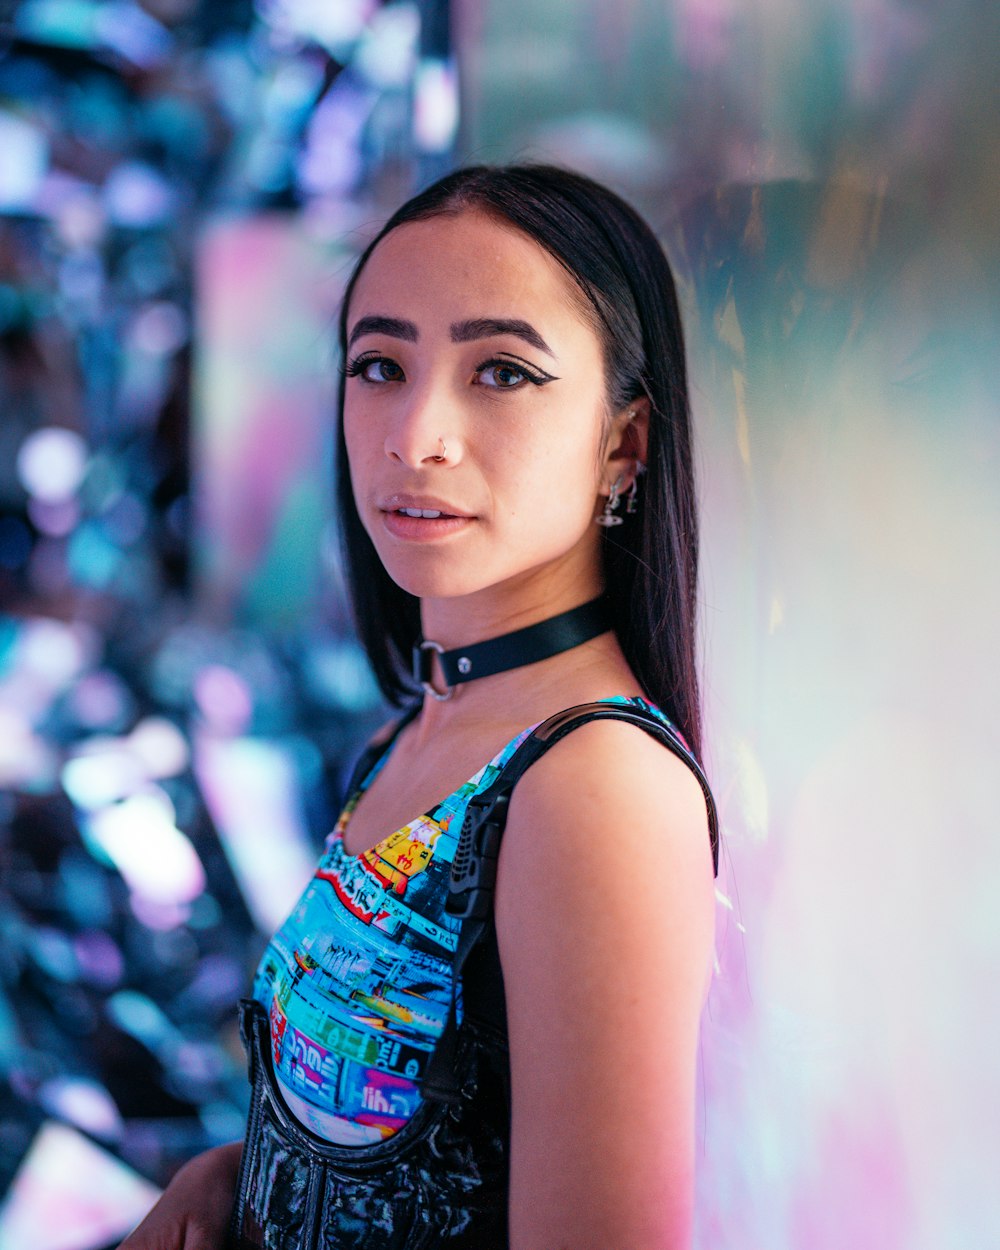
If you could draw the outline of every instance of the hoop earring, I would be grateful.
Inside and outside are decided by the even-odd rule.
[[[596,523],[604,527],[616,526],[623,523],[623,517],[613,515],[619,504],[620,485],[624,474],[620,474],[611,487],[609,496],[605,504],[603,513],[594,518]]]

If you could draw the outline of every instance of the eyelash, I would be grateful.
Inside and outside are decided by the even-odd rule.
[[[525,381],[536,386],[540,386],[554,379],[551,375],[535,372],[522,363],[512,359],[497,357],[482,362],[473,370],[477,374],[492,368],[502,368],[520,374]],[[360,354],[347,363],[343,371],[347,377],[360,376],[363,381],[371,385],[385,385],[385,382],[377,382],[364,377],[364,371],[368,365],[378,362],[397,363],[389,358],[377,353]],[[497,386],[489,389],[504,390],[515,390],[521,387],[521,382],[508,386]]]

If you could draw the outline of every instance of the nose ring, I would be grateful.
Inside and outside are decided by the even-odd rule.
[[[446,458],[447,452],[446,446],[443,439],[439,436],[438,440],[442,448],[441,454],[432,455],[432,459],[437,462],[441,462]]]

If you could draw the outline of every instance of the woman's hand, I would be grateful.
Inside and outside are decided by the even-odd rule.
[[[159,1200],[139,1226],[121,1244],[118,1250],[224,1250],[234,1194],[242,1142],[235,1142],[203,1152],[180,1168]]]

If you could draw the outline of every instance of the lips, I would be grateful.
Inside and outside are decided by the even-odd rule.
[[[450,542],[453,537],[469,530],[475,523],[476,517],[458,504],[437,496],[407,492],[396,492],[382,498],[379,502],[384,530],[397,542],[420,545]]]
[[[422,517],[426,514],[431,514],[431,520],[435,517],[469,518],[473,515],[457,505],[433,496],[399,492],[380,500],[378,505],[381,511]]]

